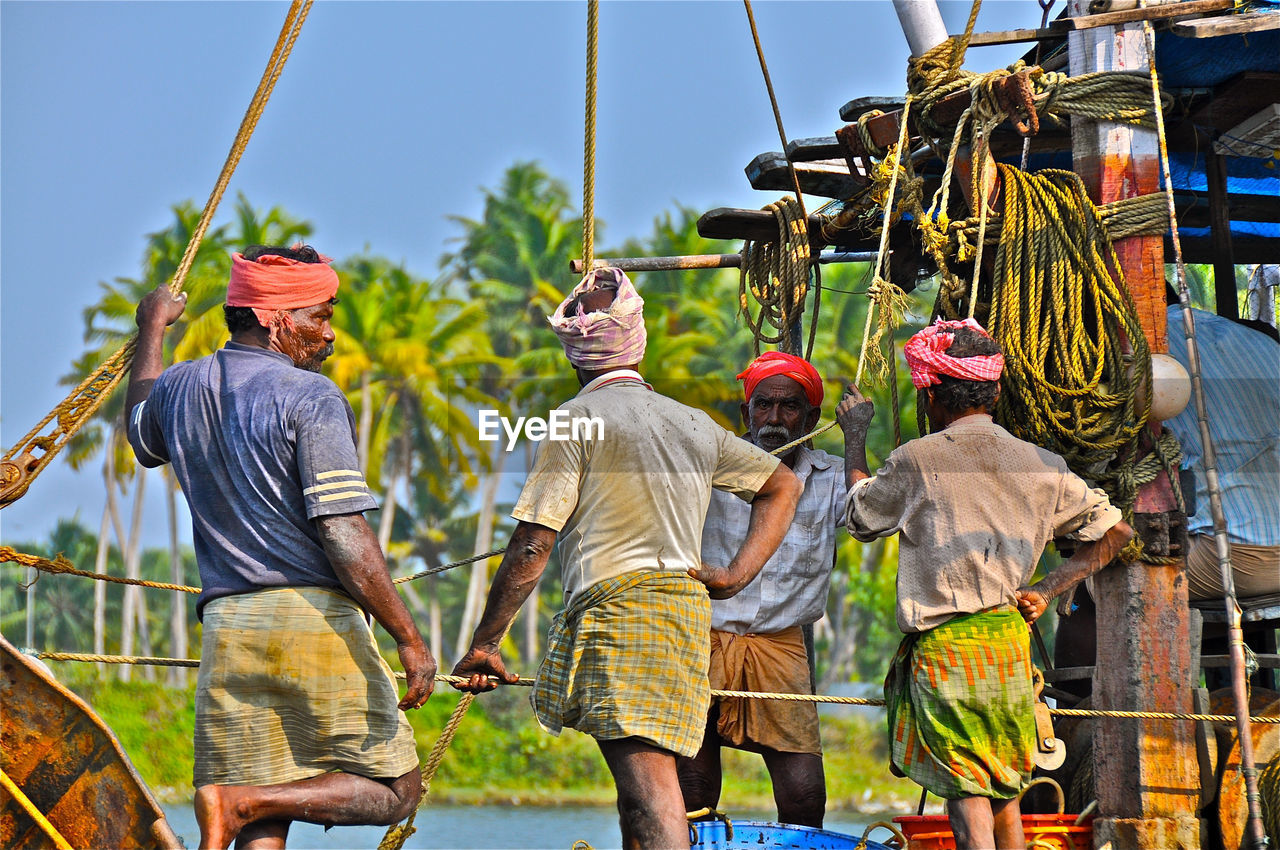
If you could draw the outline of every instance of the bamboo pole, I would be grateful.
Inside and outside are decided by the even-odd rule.
[[[657,257],[641,257],[606,259],[596,258],[593,263],[596,268],[611,267],[627,272],[667,271],[701,269],[739,268],[741,264],[741,255],[737,253]],[[873,262],[876,258],[876,252],[831,252],[819,255],[815,260],[818,264]],[[584,274],[583,259],[570,260],[570,270],[576,274]]]

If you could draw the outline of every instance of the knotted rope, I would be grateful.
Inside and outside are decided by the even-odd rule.
[[[764,208],[773,214],[778,226],[777,241],[743,241],[739,284],[739,310],[753,334],[755,354],[760,355],[762,344],[776,344],[780,350],[799,352],[801,341],[793,336],[793,330],[799,326],[809,285],[810,245],[807,229],[807,220],[802,207],[794,198],[784,197]],[[753,316],[750,305],[752,299],[759,305],[758,315]]]
[[[136,334],[98,367],[0,459],[0,510],[24,495],[31,483],[96,412],[119,384],[130,368],[136,343]],[[244,151],[297,39],[314,0],[293,0],[273,50],[196,228],[168,288],[175,296],[180,292],[219,202]],[[57,424],[49,434],[41,434],[54,419]]]

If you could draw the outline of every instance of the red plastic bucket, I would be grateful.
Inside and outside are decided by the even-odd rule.
[[[1074,824],[1078,816],[1073,814],[1026,814],[1022,816],[1024,831],[1028,847],[1037,850],[1093,850],[1091,816],[1079,825]],[[893,818],[907,839],[907,850],[956,850],[955,838],[946,815],[928,815],[924,816],[901,816]]]

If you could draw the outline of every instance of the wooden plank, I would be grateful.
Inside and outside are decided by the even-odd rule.
[[[847,199],[857,193],[867,182],[860,173],[852,176],[845,159],[814,162],[795,162],[794,166],[802,191],[806,194],[836,199]],[[793,191],[788,160],[782,153],[768,152],[756,156],[744,171],[753,189],[789,192]]]
[[[835,135],[821,137],[814,137],[793,140],[786,145],[786,155],[794,162],[806,162],[837,159],[842,159],[845,154]]]
[[[842,121],[849,122],[855,121],[863,114],[874,109],[879,109],[886,112],[901,109],[904,103],[903,98],[891,97],[872,96],[852,99],[839,109],[839,116]]]
[[[1228,15],[1185,21],[1179,21],[1172,24],[1170,30],[1174,35],[1190,38],[1207,38],[1276,29],[1280,28],[1280,11],[1260,11],[1235,15]]]
[[[1274,102],[1280,89],[1280,73],[1251,71],[1242,73],[1215,87],[1214,97],[1203,106],[1191,114],[1190,121],[1197,125],[1206,126],[1221,132],[1227,131]]]
[[[769,211],[732,208],[716,208],[702,215],[697,222],[698,233],[705,238],[738,240],[749,239],[754,240],[777,239],[777,221]],[[811,245],[819,247],[829,244],[848,251],[861,252],[878,250],[879,241],[877,236],[867,235],[839,234],[833,242],[827,244],[821,235],[822,217],[810,214],[808,225]]]
[[[1233,259],[1237,264],[1276,263],[1280,256],[1280,239],[1254,236],[1232,238]],[[1185,262],[1209,264],[1214,263],[1215,253],[1212,241],[1209,237],[1199,237],[1189,238],[1183,234],[1181,242]],[[1171,240],[1165,236],[1165,254],[1173,257]]]
[[[1205,157],[1210,226],[1210,238],[1214,251],[1213,263],[1217,312],[1221,316],[1231,319],[1239,318],[1235,266],[1232,250],[1231,225],[1228,210],[1228,190],[1225,158],[1220,154],[1208,152]]]
[[[644,272],[741,268],[741,253],[732,254],[693,255],[658,257],[639,257],[606,259],[596,258],[593,263],[597,267],[613,267],[628,272]],[[831,252],[818,255],[817,261],[820,265],[862,262],[873,262],[876,258],[876,251],[860,252]],[[584,264],[582,259],[572,259],[570,263],[570,272],[579,275],[583,273]]]
[[[969,46],[983,46],[1034,41],[1062,36],[1070,32],[1143,21],[1176,18],[1228,9],[1233,6],[1235,0],[1187,0],[1187,2],[1178,2],[1114,12],[1059,19],[1046,28],[1022,29],[977,33],[971,34]]]

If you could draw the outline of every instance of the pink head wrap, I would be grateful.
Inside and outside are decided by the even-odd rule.
[[[1003,354],[954,358],[945,353],[954,340],[954,331],[962,327],[969,328],[989,338],[990,334],[971,318],[961,321],[941,320],[913,335],[904,346],[904,354],[911,372],[912,383],[918,389],[941,383],[939,376],[944,375],[971,381],[994,381],[1000,378],[1004,363]]]
[[[643,301],[628,278],[619,268],[605,268],[591,270],[557,308],[549,322],[560,340],[569,361],[576,367],[591,370],[598,370],[638,364],[643,358],[646,347],[646,335],[643,314]],[[586,312],[579,303],[573,315],[565,315],[569,304],[582,293],[611,287],[616,286],[615,298],[607,310]]]
[[[321,255],[321,263],[308,263],[277,255],[264,255],[251,262],[238,252],[232,254],[232,269],[229,281],[226,303],[230,307],[252,307],[263,327],[269,327],[279,312],[312,306],[329,301],[336,294],[339,284],[337,273],[328,265],[332,259]]]
[[[736,377],[744,383],[744,396],[748,403],[756,387],[763,379],[776,375],[783,375],[796,381],[803,388],[806,398],[812,406],[820,406],[824,397],[824,388],[822,380],[816,368],[803,358],[782,352],[770,351],[760,355]]]

